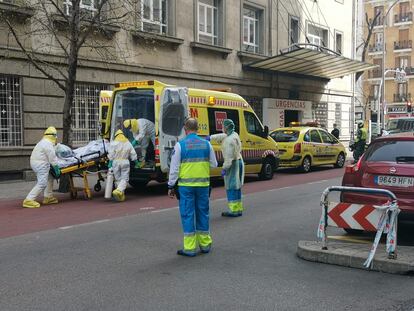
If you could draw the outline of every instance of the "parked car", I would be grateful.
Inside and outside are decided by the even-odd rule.
[[[372,142],[357,164],[353,165],[347,166],[342,181],[343,186],[361,187],[386,189],[392,191],[397,197],[399,206],[401,210],[399,218],[404,219],[414,220],[414,133],[401,133],[380,137]],[[361,204],[374,204],[379,205],[386,202],[387,198],[375,195],[351,193],[344,193],[340,196],[342,202]]]
[[[299,167],[305,173],[309,172],[313,166],[324,165],[332,165],[338,168],[343,167],[346,157],[345,147],[332,135],[323,129],[311,126],[296,126],[281,128],[273,130],[269,135],[278,143],[280,159],[279,167]]]
[[[386,129],[388,134],[393,134],[407,132],[414,132],[414,117],[406,117],[402,118],[390,119],[387,124],[387,129]]]

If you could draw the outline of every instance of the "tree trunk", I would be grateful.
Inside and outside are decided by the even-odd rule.
[[[67,79],[65,82],[66,94],[63,109],[63,136],[62,143],[72,147],[73,142],[72,127],[72,116],[71,112],[73,103],[76,79],[78,60],[79,46],[78,48],[79,30],[80,22],[79,18],[80,10],[80,2],[78,0],[72,2],[73,6],[71,21],[69,25],[70,35],[70,50],[68,60],[68,72]],[[69,191],[69,175],[62,175],[60,179],[59,188],[59,192],[65,193]]]

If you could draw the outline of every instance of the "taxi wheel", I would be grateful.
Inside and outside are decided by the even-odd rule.
[[[306,173],[310,172],[311,168],[311,160],[309,156],[306,156],[303,160],[301,166],[301,168],[300,166],[302,172]]]
[[[342,152],[338,155],[336,163],[334,165],[335,168],[342,168],[344,166],[345,162],[345,157],[343,153]]]
[[[259,174],[260,181],[261,180],[270,180],[273,178],[274,172],[274,167],[272,162],[269,158],[265,158],[263,161],[262,168]]]

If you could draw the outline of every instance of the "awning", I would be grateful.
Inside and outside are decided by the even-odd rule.
[[[363,71],[377,67],[376,65],[370,64],[342,56],[330,50],[323,48],[314,46],[314,48],[304,48],[299,44],[298,44],[291,47],[286,51],[276,56],[273,56],[263,60],[256,61],[246,65],[247,68],[269,71],[294,74],[314,77],[326,79],[332,79]]]

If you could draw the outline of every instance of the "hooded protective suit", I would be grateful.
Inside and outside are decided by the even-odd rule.
[[[146,157],[147,149],[151,140],[155,149],[155,127],[154,123],[146,119],[142,118],[140,119],[130,119],[124,121],[124,127],[130,129],[135,139],[132,143],[133,146],[140,144],[141,148],[141,156],[139,160],[143,165]]]
[[[44,196],[43,204],[49,204],[58,203],[57,199],[52,196],[53,178],[49,173],[52,166],[56,174],[60,176],[60,171],[58,165],[57,167],[58,161],[55,151],[55,147],[57,139],[57,130],[53,127],[49,127],[44,133],[43,137],[37,144],[33,150],[30,159],[30,163],[32,170],[36,173],[37,179],[37,183],[27,196],[23,203],[23,207],[30,208],[35,208],[40,207],[40,203],[36,202],[36,198],[43,192]]]
[[[243,208],[241,196],[241,188],[244,182],[244,164],[241,153],[242,148],[240,139],[238,135],[234,130],[235,126],[232,120],[226,119],[223,123],[225,134],[217,134],[210,137],[211,140],[217,142],[221,142],[221,147],[224,160],[222,174],[224,179],[228,202],[229,212],[222,213],[223,216],[227,216],[234,217],[242,215]]]
[[[114,140],[110,143],[108,153],[108,157],[110,161],[112,167],[117,188],[112,192],[114,198],[118,201],[125,201],[125,196],[124,192],[127,186],[129,180],[130,166],[130,161],[137,161],[137,155],[133,147],[121,130],[117,130]]]

